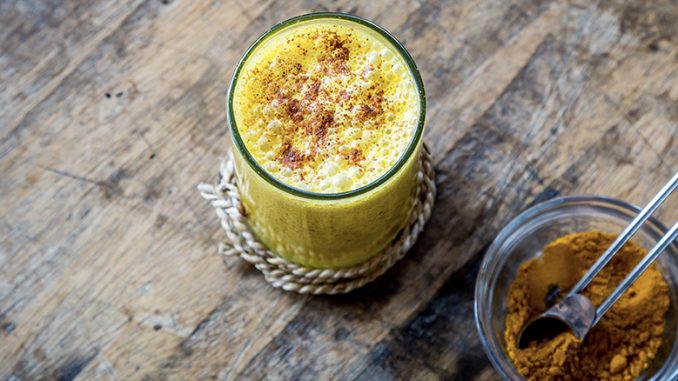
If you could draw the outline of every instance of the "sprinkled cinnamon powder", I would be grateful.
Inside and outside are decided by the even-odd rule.
[[[391,46],[374,35],[350,23],[321,23],[293,27],[262,44],[243,67],[235,91],[234,102],[237,125],[246,146],[257,162],[271,174],[289,185],[316,192],[324,193],[348,191],[372,182],[393,166],[405,150],[416,127],[419,110],[419,98],[415,83],[407,67]]]

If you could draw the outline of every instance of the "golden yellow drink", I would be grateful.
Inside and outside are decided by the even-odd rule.
[[[240,62],[229,91],[228,115],[233,139],[238,182],[251,227],[259,238],[276,253],[293,262],[310,267],[333,268],[353,265],[367,260],[386,246],[406,223],[413,204],[425,105],[422,83],[411,57],[395,39],[378,26],[357,17],[340,14],[326,13],[301,16],[279,24],[253,44]]]

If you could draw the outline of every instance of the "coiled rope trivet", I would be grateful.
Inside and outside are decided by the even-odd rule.
[[[223,228],[226,232],[226,241],[219,245],[219,253],[227,257],[237,256],[250,263],[263,273],[265,280],[275,287],[303,294],[333,294],[346,293],[363,286],[381,275],[403,257],[414,244],[430,217],[435,198],[436,188],[434,181],[434,171],[429,150],[424,144],[421,154],[419,171],[417,177],[417,196],[410,217],[409,224],[401,230],[391,244],[381,252],[365,262],[353,267],[334,269],[321,269],[305,267],[291,263],[268,250],[249,230],[235,179],[233,161],[231,156],[223,160],[220,169],[220,179],[217,185],[199,184],[198,189],[205,200],[209,201],[214,208]]]

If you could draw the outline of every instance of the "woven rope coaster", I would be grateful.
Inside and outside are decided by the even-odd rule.
[[[263,273],[265,280],[275,287],[303,294],[333,294],[346,293],[363,286],[381,275],[403,257],[414,244],[430,217],[435,198],[436,188],[434,181],[434,172],[430,152],[425,144],[421,152],[416,200],[410,216],[409,224],[403,228],[389,246],[367,261],[356,266],[337,269],[327,269],[309,268],[291,263],[268,250],[249,229],[236,182],[232,157],[225,158],[221,165],[219,181],[217,185],[201,184],[197,186],[203,198],[212,204],[226,234],[226,241],[219,245],[219,253],[227,257],[236,256],[252,264]]]

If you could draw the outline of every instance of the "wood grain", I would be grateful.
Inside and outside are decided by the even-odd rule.
[[[0,6],[0,162],[0,380],[325,379],[351,380],[398,379],[498,380],[483,353],[473,322],[473,284],[483,252],[501,227],[529,205],[561,195],[600,194],[642,204],[678,169],[678,7],[673,1],[603,2],[533,0],[321,2],[123,0],[113,2],[5,1]],[[225,89],[237,61],[250,42],[276,22],[298,14],[322,10],[345,11],[377,21],[401,39],[413,55],[426,84],[428,105],[426,138],[433,150],[439,194],[432,220],[413,252],[381,279],[357,292],[337,297],[309,297],[284,293],[267,285],[255,269],[235,261],[222,262],[215,249],[222,236],[213,213],[194,188],[197,183],[214,179],[219,159],[229,150],[224,110]],[[667,223],[678,219],[678,197],[674,197],[656,214]]]

